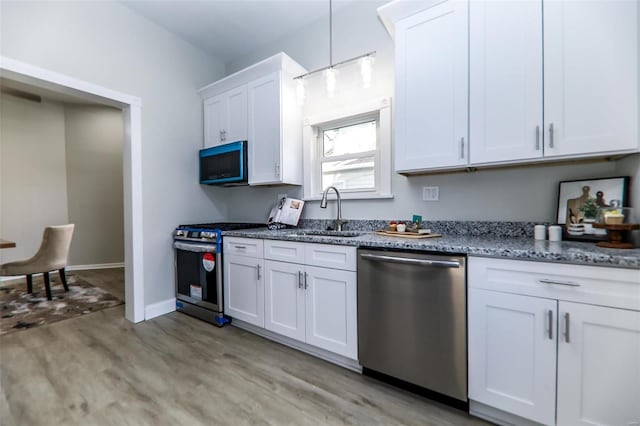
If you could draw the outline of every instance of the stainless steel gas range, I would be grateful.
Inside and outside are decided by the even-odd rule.
[[[222,235],[222,231],[256,228],[265,226],[264,224],[223,222],[219,223],[180,225],[174,232],[175,265],[176,281],[176,310],[191,315],[220,327],[229,322],[228,318],[224,316],[223,304]]]

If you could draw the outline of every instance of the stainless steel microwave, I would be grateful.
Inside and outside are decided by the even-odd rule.
[[[248,185],[248,168],[247,141],[239,141],[200,150],[199,155],[200,183],[210,185],[223,185],[227,186],[236,185]]]

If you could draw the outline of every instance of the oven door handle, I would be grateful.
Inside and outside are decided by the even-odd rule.
[[[216,253],[217,251],[215,243],[191,243],[179,241],[174,241],[173,247],[176,249],[192,252],[201,252]]]

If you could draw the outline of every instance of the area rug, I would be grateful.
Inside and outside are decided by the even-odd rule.
[[[20,279],[7,283],[0,284],[0,335],[6,334],[47,324],[87,314],[122,304],[121,300],[102,289],[94,286],[82,279],[71,274],[67,274],[69,292],[65,292],[60,279],[57,274],[51,274],[52,301],[47,300],[42,276],[34,277],[33,294],[27,294],[26,279]]]

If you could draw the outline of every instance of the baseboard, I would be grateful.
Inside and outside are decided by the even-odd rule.
[[[64,267],[67,272],[73,271],[77,271],[98,269],[102,269],[123,268],[125,265],[123,261],[119,263],[91,264],[83,265],[75,265]],[[0,282],[12,281],[13,280],[25,279],[25,275],[21,275],[17,276],[8,276],[0,277]],[[40,273],[38,274],[32,274],[35,276],[43,275]],[[55,273],[57,271],[52,271]]]
[[[316,347],[267,330],[234,318],[231,323],[231,325],[292,348],[340,366],[358,373],[362,373],[362,367],[357,361]]]
[[[125,265],[124,262],[120,262],[116,263],[93,264],[79,265],[71,265],[64,268],[68,271],[76,271],[96,269],[101,269],[124,268]]]
[[[176,311],[176,298],[172,298],[167,300],[152,304],[145,307],[145,320],[149,320],[154,318],[160,316]]]

